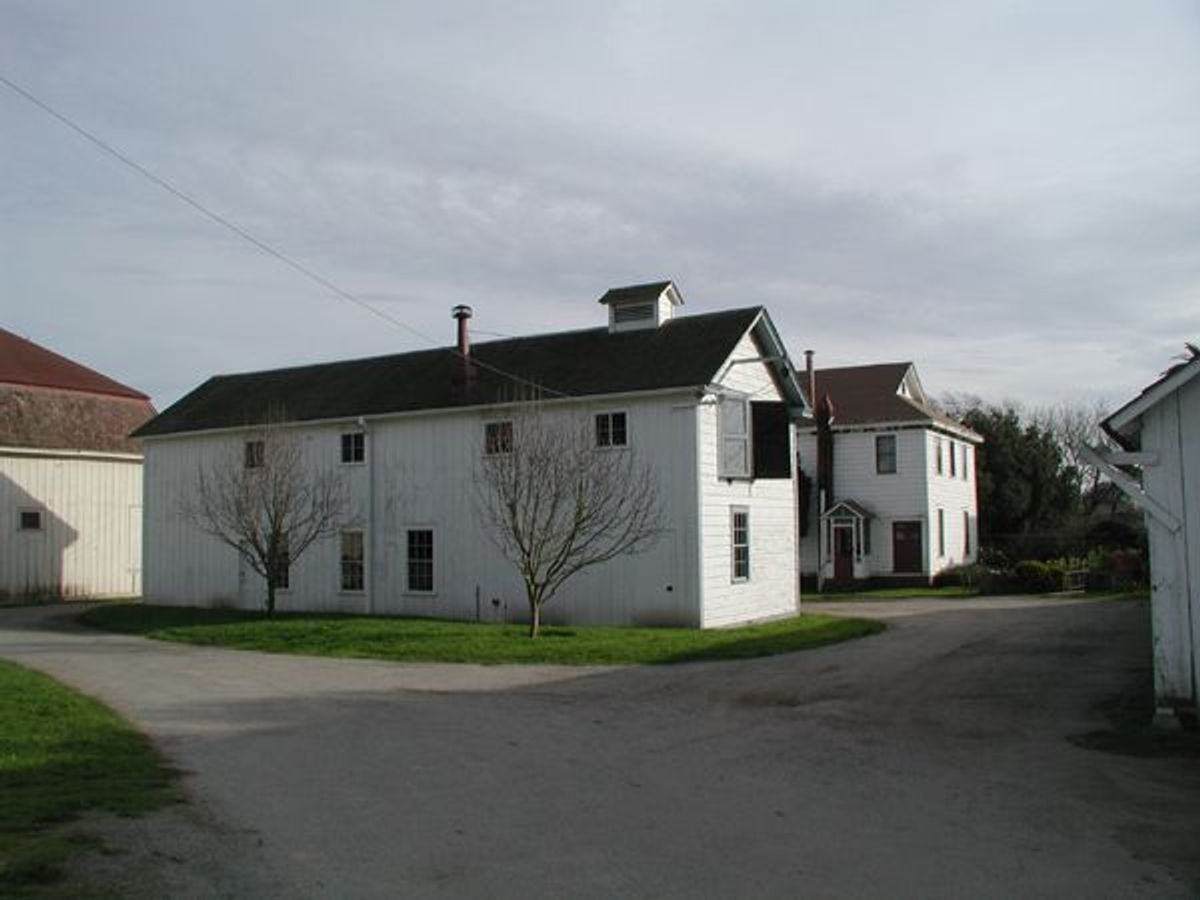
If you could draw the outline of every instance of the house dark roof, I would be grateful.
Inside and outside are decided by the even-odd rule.
[[[450,348],[211,378],[137,431],[136,438],[260,423],[276,415],[297,422],[490,404],[513,399],[516,387],[511,379],[485,366],[521,377],[544,388],[578,397],[701,386],[710,383],[742,337],[760,317],[761,306],[671,319],[657,328],[610,333],[606,327],[480,343],[472,346],[471,359],[481,363],[469,388],[462,385],[463,360]]]
[[[668,280],[612,289],[608,290],[599,300],[600,304],[627,303],[652,303],[658,300],[664,290],[674,283]]]
[[[4,329],[0,328],[0,384],[16,384],[79,391],[97,394],[148,400],[146,395]]]
[[[817,400],[829,395],[834,407],[833,427],[857,426],[881,423],[919,423],[938,424],[974,434],[965,426],[926,403],[901,395],[898,390],[912,366],[911,361],[860,366],[821,369],[815,372]],[[802,387],[807,397],[808,388],[806,380],[801,376]]]

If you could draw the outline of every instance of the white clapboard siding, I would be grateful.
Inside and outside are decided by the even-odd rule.
[[[703,596],[703,627],[715,627],[796,613],[800,602],[796,573],[795,479],[726,480],[718,477],[718,415],[715,395],[709,397],[699,406],[698,450],[700,487]],[[765,364],[757,362],[732,365],[720,380],[720,386],[759,401],[783,400]],[[732,573],[731,507],[746,506],[750,513],[750,579],[734,583]],[[743,338],[730,357],[734,360],[748,360],[763,356],[750,335]]]
[[[0,591],[16,596],[33,594],[78,597],[132,596],[140,593],[142,473],[141,459],[135,456],[0,450],[0,508],[4,515],[0,527]],[[40,530],[21,530],[20,514],[23,510],[41,512]]]

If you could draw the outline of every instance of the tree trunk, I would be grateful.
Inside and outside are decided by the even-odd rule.
[[[531,611],[529,637],[532,639],[538,636],[540,621],[540,602],[530,599],[530,613]]]
[[[266,610],[268,617],[273,616],[275,609],[275,600],[276,588],[274,579],[267,579],[267,597]]]

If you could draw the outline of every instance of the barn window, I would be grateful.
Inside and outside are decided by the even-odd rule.
[[[246,469],[256,468],[260,468],[264,466],[265,454],[264,441],[260,440],[245,441],[244,456],[244,465]]]
[[[432,529],[408,529],[407,534],[407,588],[409,592],[429,593],[434,590],[434,533]]]
[[[746,397],[724,395],[719,398],[718,405],[720,440],[718,473],[721,478],[749,478],[751,474],[750,403]]]
[[[750,576],[749,510],[744,507],[731,507],[731,547],[732,581],[740,582],[749,580]]]
[[[341,459],[343,463],[349,464],[365,462],[365,434],[360,431],[341,434]]]
[[[345,531],[341,533],[340,586],[342,591],[363,591],[365,587],[364,552],[363,531]]]
[[[896,439],[895,435],[878,435],[875,439],[876,463],[876,470],[878,474],[895,474],[897,470],[897,460]]]
[[[511,453],[513,448],[513,421],[500,421],[485,423],[485,454],[492,455]]]
[[[622,412],[597,414],[595,418],[596,442],[597,447],[622,447],[627,445],[627,435],[626,414]]]
[[[36,531],[42,529],[42,515],[40,510],[19,510],[19,529],[27,531]]]

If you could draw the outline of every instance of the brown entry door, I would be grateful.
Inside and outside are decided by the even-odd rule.
[[[852,581],[853,577],[853,528],[846,526],[835,526],[833,530],[834,536],[834,580],[840,582]]]
[[[922,526],[920,521],[893,522],[893,568],[895,573],[921,573],[923,569]]]

